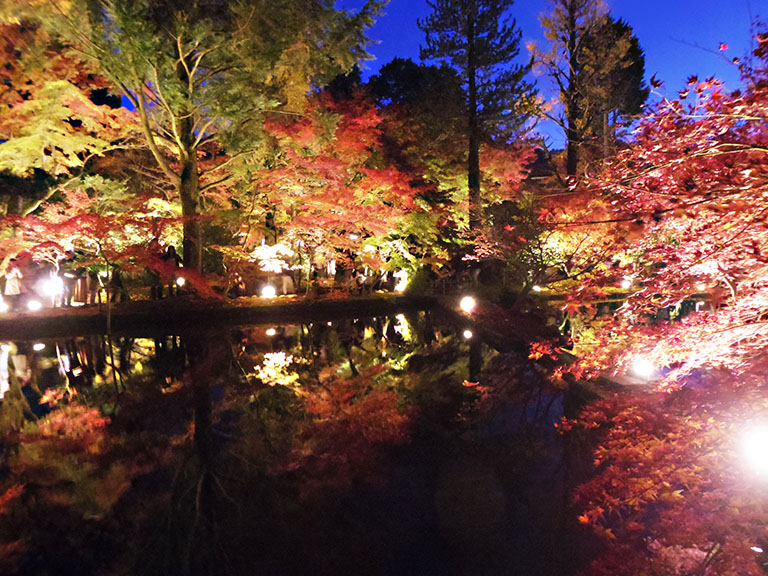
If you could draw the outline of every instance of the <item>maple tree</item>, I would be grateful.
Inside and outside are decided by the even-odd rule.
[[[201,220],[203,193],[232,179],[231,166],[248,160],[250,154],[262,144],[261,121],[265,112],[273,111],[291,114],[301,112],[305,95],[313,83],[332,76],[365,56],[363,31],[379,8],[379,3],[371,0],[357,15],[337,10],[329,3],[298,1],[280,4],[266,3],[262,6],[234,3],[119,2],[13,3],[4,8],[12,17],[21,14],[56,31],[98,64],[98,69],[134,106],[143,139],[165,179],[180,199],[183,217],[183,253],[187,267],[201,272],[203,242]],[[200,162],[201,154],[215,143],[225,147],[229,154],[206,166]]]
[[[591,337],[576,341],[575,353],[584,357],[573,369],[577,375],[631,372],[638,357],[655,367],[654,384],[643,391],[607,397],[562,426],[591,430],[595,436],[595,476],[580,487],[575,497],[584,512],[579,521],[596,529],[605,539],[603,551],[590,568],[589,574],[630,573],[763,574],[765,531],[764,475],[744,455],[745,437],[763,424],[766,404],[765,361],[766,261],[763,254],[768,227],[765,213],[768,124],[765,111],[768,36],[760,32],[753,57],[741,63],[742,88],[728,93],[718,80],[692,77],[675,98],[663,98],[640,120],[633,142],[581,188],[581,193],[599,200],[600,213],[572,215],[570,222],[561,219],[554,224],[583,232],[595,226],[614,228],[620,233],[609,254],[587,274],[569,304],[575,311],[605,299],[607,293],[623,284],[626,300],[613,314],[595,318]],[[683,313],[698,299],[697,313]]]

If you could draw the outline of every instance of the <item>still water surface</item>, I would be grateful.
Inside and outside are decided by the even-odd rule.
[[[54,341],[6,342],[0,350],[0,385],[5,393],[0,413],[4,432],[2,486],[24,486],[24,493],[13,501],[0,530],[1,546],[16,546],[14,554],[0,554],[3,574],[191,574],[568,575],[584,560],[582,543],[574,530],[566,492],[579,475],[578,458],[552,425],[562,417],[568,400],[549,388],[539,370],[522,355],[497,353],[466,333],[467,327],[450,325],[427,311],[371,318],[331,319],[304,324],[228,328],[199,337],[159,335],[149,338],[90,336]],[[12,423],[26,422],[20,435],[9,433]]]

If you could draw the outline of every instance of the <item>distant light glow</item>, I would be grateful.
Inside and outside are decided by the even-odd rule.
[[[275,328],[270,328],[265,331],[267,336],[275,336],[276,334],[277,333]]]
[[[476,306],[476,302],[474,298],[470,296],[464,296],[461,300],[459,304],[459,308],[464,312],[468,314],[472,313]]]
[[[392,276],[398,280],[394,287],[394,291],[399,292],[404,292],[407,286],[408,282],[408,274],[406,270],[401,270],[393,273]]]
[[[176,284],[178,287],[182,287],[185,285],[186,281],[184,277],[178,277],[176,280]]]
[[[648,379],[652,377],[656,374],[656,367],[651,361],[646,358],[641,356],[638,356],[633,359],[631,366],[631,372],[639,378]]]
[[[261,292],[261,296],[265,298],[274,298],[276,295],[276,291],[275,287],[270,285],[267,285],[262,288]]]
[[[751,550],[756,553],[761,554],[764,552],[763,548],[762,548],[758,546],[751,546],[750,549]]]
[[[629,289],[632,285],[632,278],[625,276],[622,280],[621,284],[621,288],[624,289]]]
[[[42,303],[36,300],[31,300],[27,302],[27,306],[30,311],[39,311],[42,307]]]
[[[740,439],[740,451],[743,460],[748,468],[760,475],[768,475],[768,423],[762,422],[750,425],[742,431]]]
[[[0,301],[0,313],[4,313],[9,311],[9,306],[5,301],[1,300]]]
[[[44,294],[50,297],[54,297],[59,295],[63,293],[63,280],[57,276],[53,276],[44,282],[43,287]]]
[[[699,283],[696,285],[696,289],[700,292],[706,291],[707,289],[707,285],[703,283]]]
[[[467,329],[466,328],[463,332],[463,337],[468,340],[469,338],[470,340],[473,336],[473,332],[471,330]]]
[[[532,288],[532,290],[536,292],[540,292],[542,291],[542,287],[538,285],[534,285]]]
[[[38,342],[33,345],[33,350],[38,352],[44,350],[46,346],[44,343]]]

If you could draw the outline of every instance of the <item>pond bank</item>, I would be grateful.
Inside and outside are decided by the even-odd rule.
[[[157,334],[158,330],[179,335],[204,332],[222,326],[298,321],[310,319],[343,318],[384,314],[435,307],[437,302],[434,297],[397,294],[378,294],[364,297],[329,297],[312,299],[297,297],[279,297],[268,300],[256,297],[245,297],[232,300],[205,300],[188,296],[81,307],[61,308],[48,308],[35,312],[6,313],[0,316],[0,339],[25,340],[107,333],[136,336]]]

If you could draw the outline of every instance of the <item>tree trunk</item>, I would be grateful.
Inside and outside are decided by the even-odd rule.
[[[200,218],[200,194],[199,171],[196,150],[194,146],[194,135],[192,131],[192,122],[189,118],[179,121],[180,132],[184,135],[184,142],[185,146],[180,155],[181,166],[180,175],[179,194],[182,206],[183,224],[183,261],[185,267],[202,273],[202,250],[203,242]]]
[[[469,12],[467,23],[467,65],[469,110],[468,143],[468,183],[469,205],[469,224],[471,232],[479,229],[482,222],[482,203],[480,181],[479,150],[480,145],[479,124],[477,116],[478,111],[477,68],[475,48],[475,20],[474,5]]]
[[[569,72],[565,105],[567,121],[566,138],[566,174],[573,177],[578,171],[578,156],[580,141],[580,136],[577,122],[579,114],[578,105],[578,75],[579,65],[577,53],[577,25],[575,7],[572,2],[568,5],[568,37],[567,44]]]

